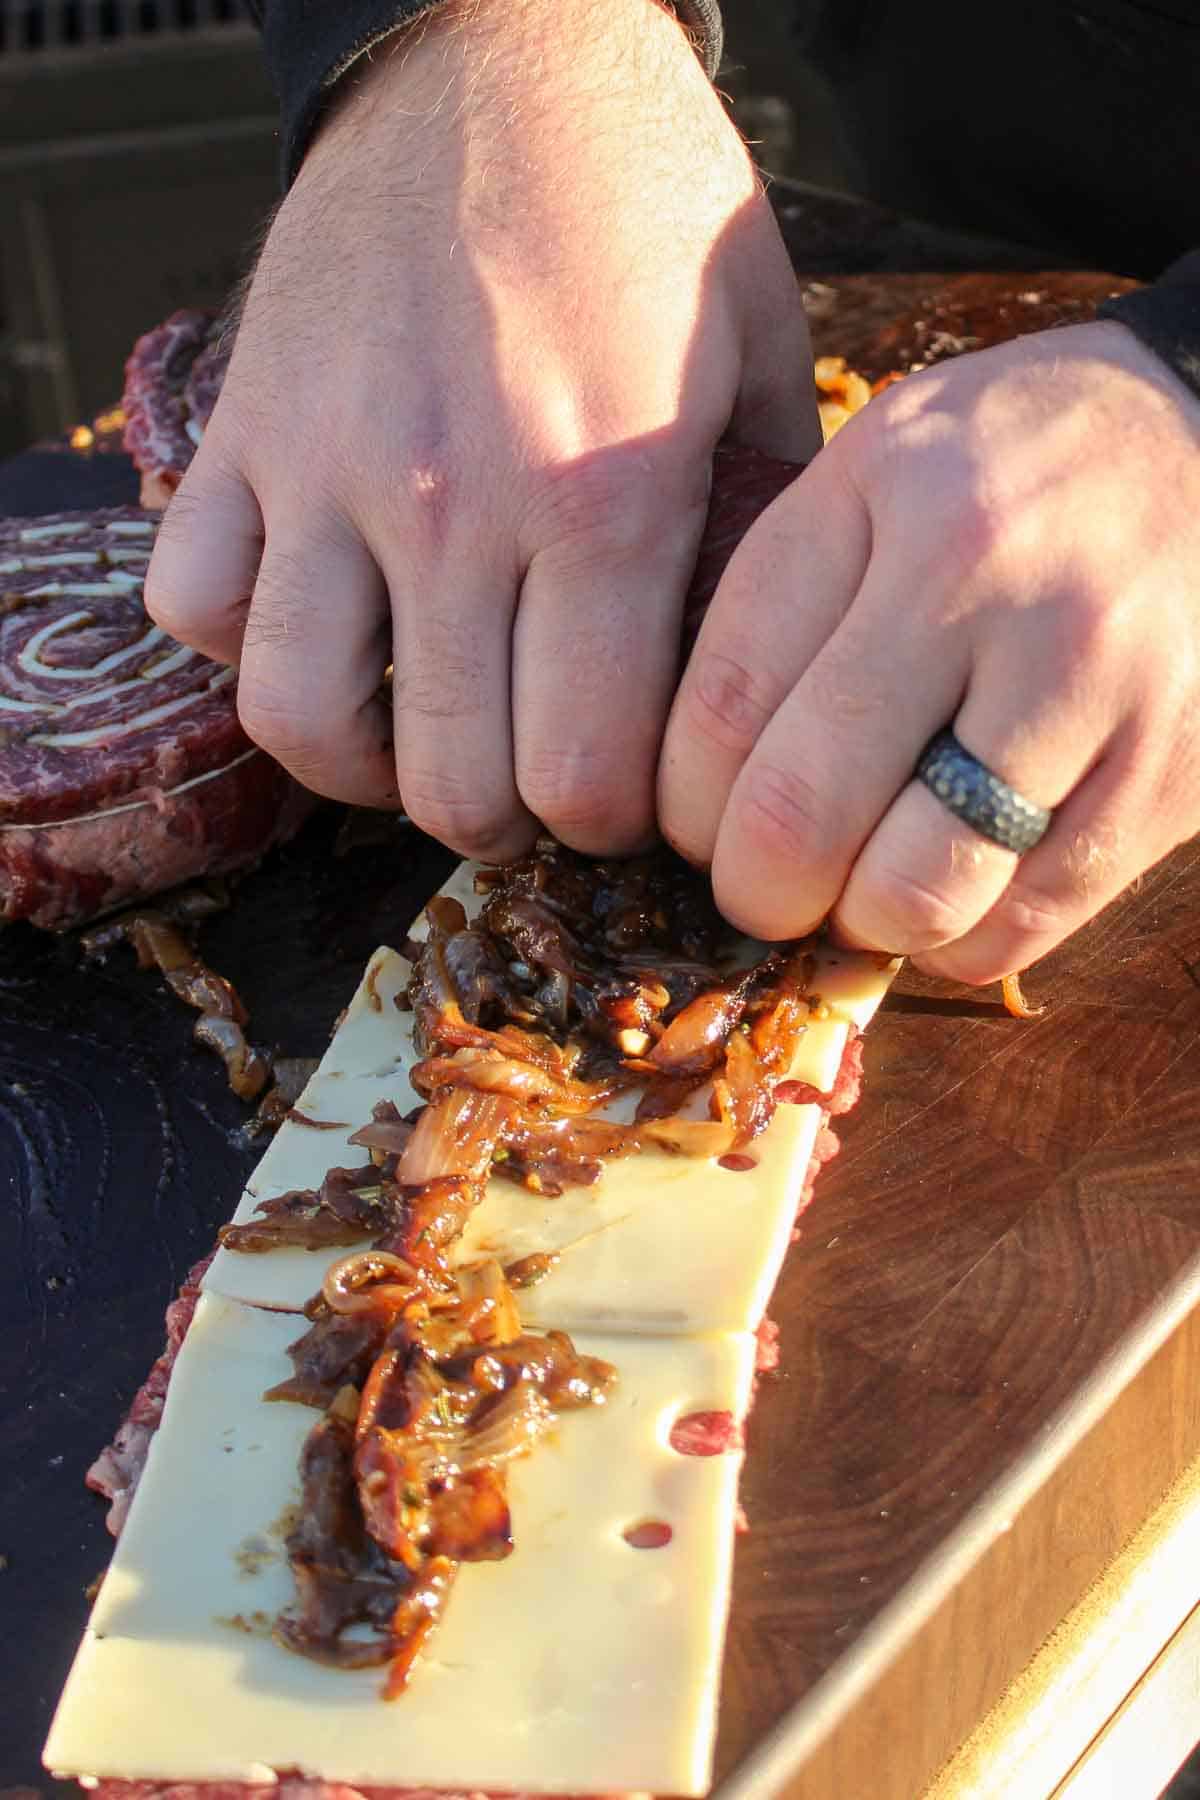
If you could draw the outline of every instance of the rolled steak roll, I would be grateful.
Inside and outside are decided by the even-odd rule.
[[[244,735],[237,720],[235,673],[168,638],[143,610],[142,586],[158,522],[139,508],[0,520],[0,916],[58,930],[189,879],[241,869],[294,832],[316,801]]]
[[[172,314],[165,322],[137,340],[126,364],[122,409],[125,415],[124,446],[142,475],[142,504],[163,509],[185,472],[215,405],[228,363],[230,345],[218,314],[204,309],[184,309]]]

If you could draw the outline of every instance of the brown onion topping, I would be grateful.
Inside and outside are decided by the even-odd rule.
[[[180,1000],[200,1013],[193,1032],[195,1040],[215,1052],[225,1064],[230,1088],[241,1100],[257,1099],[264,1090],[270,1075],[270,1059],[249,1044],[243,1032],[249,1016],[231,983],[205,966],[178,923],[163,910],[146,908],[123,914],[84,934],[81,941],[86,956],[102,955],[122,940],[133,946],[140,968],[157,967],[171,990]]]
[[[1019,972],[1004,977],[1001,982],[1003,1002],[1010,1015],[1019,1019],[1028,1020],[1041,1016],[1045,1010],[1045,1006],[1034,1006],[1028,1002],[1023,992]]]
[[[456,1247],[494,1172],[547,1196],[596,1179],[605,1161],[652,1145],[743,1171],[756,1165],[744,1148],[766,1126],[779,1100],[798,1097],[788,1075],[813,1010],[811,953],[803,944],[773,948],[752,967],[733,969],[731,937],[715,912],[706,880],[666,853],[615,863],[590,862],[545,839],[521,862],[479,875],[484,906],[473,924],[458,901],[436,896],[427,909],[427,940],[405,943],[414,967],[406,994],[420,1057],[411,1082],[427,1104],[405,1118],[387,1101],[352,1136],[373,1158],[368,1170],[331,1173],[319,1192],[266,1203],[235,1247],[255,1248],[273,1233],[326,1235],[369,1223],[375,1244],[336,1261],[306,1311],[311,1327],[292,1349],[294,1376],[272,1395],[328,1406],[303,1451],[304,1518],[287,1545],[297,1598],[276,1626],[281,1643],[341,1666],[388,1663],[388,1696],[400,1692],[437,1622],[461,1562],[505,1557],[513,1549],[504,1471],[542,1437],[560,1411],[602,1403],[616,1376],[611,1366],[578,1354],[566,1333],[526,1333],[520,1318],[518,1292],[551,1273],[558,1255],[537,1252],[502,1269],[496,1261],[457,1262]],[[713,1454],[733,1443],[726,1415],[695,1415],[677,1431],[680,1454]],[[625,1538],[636,1549],[669,1543],[672,1527],[653,1518],[630,1525]],[[631,1121],[605,1116],[607,1105],[632,1087],[642,1089]]]
[[[322,1283],[321,1297],[331,1312],[344,1314],[400,1309],[421,1290],[420,1275],[401,1257],[376,1249],[345,1256],[330,1266]]]

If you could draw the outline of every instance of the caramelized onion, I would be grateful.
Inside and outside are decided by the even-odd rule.
[[[263,1092],[270,1074],[270,1060],[247,1043],[243,1029],[249,1017],[231,983],[205,966],[177,923],[161,909],[140,909],[116,917],[82,938],[85,955],[101,955],[123,939],[134,948],[140,968],[157,967],[174,995],[201,1014],[193,1030],[194,1040],[217,1053],[225,1065],[231,1090],[241,1099],[254,1100]]]
[[[454,1431],[416,1430],[407,1443],[412,1470],[424,1485],[487,1467],[498,1467],[526,1453],[537,1439],[554,1423],[554,1410],[536,1384],[523,1378],[504,1390],[477,1422]]]
[[[561,1258],[558,1252],[533,1252],[506,1266],[504,1270],[504,1276],[510,1287],[516,1290],[522,1290],[535,1286],[551,1274]]]
[[[450,1173],[478,1181],[485,1176],[509,1109],[501,1097],[466,1090],[448,1090],[423,1110],[399,1160],[398,1177],[405,1183],[418,1184]]]
[[[734,982],[725,984],[700,995],[678,1014],[649,1053],[648,1061],[663,1074],[686,1077],[709,1072],[717,1066],[727,1039],[745,1010],[749,991],[757,971],[751,971]]]
[[[497,1466],[527,1452],[535,1440],[554,1423],[552,1407],[536,1385],[526,1380],[520,1380],[507,1390],[455,1448],[454,1465],[465,1471],[480,1466]]]
[[[431,929],[431,936],[435,938],[449,938],[468,929],[467,914],[461,902],[451,896],[436,894],[428,901],[424,910]]]
[[[421,1278],[411,1265],[395,1254],[376,1249],[354,1253],[338,1260],[327,1270],[321,1289],[321,1298],[333,1313],[350,1314],[401,1308],[421,1290]]]
[[[193,1029],[194,1040],[215,1052],[225,1064],[230,1089],[241,1099],[249,1100],[257,1098],[264,1091],[270,1072],[269,1062],[261,1053],[247,1042],[241,1024],[233,1018],[213,1012],[205,1012],[197,1019]]]
[[[1020,973],[1014,973],[1002,978],[1001,986],[1004,1005],[1011,1016],[1024,1020],[1036,1019],[1046,1011],[1044,1006],[1033,1006],[1028,1003],[1022,991]]]
[[[493,1344],[509,1342],[521,1337],[521,1322],[515,1299],[499,1264],[492,1259],[479,1264],[460,1266],[455,1271],[460,1297],[463,1322],[479,1343]]]
[[[646,1122],[638,1128],[643,1138],[668,1150],[690,1156],[707,1158],[718,1157],[726,1153],[734,1143],[734,1126],[728,1121],[687,1120],[676,1117]]]
[[[449,1087],[464,1087],[480,1092],[497,1093],[525,1105],[548,1107],[557,1113],[587,1112],[607,1102],[630,1085],[628,1078],[616,1072],[603,1081],[579,1082],[564,1072],[553,1072],[492,1048],[464,1047],[448,1055],[426,1059],[414,1067],[410,1079],[418,1094],[433,1095]]]
[[[393,1106],[390,1110],[394,1116],[380,1116],[384,1107],[391,1104],[384,1102],[376,1106],[373,1119],[355,1131],[347,1140],[351,1145],[395,1155],[402,1155],[412,1136],[414,1125],[399,1116]]]
[[[742,1168],[754,1166],[744,1148],[773,1116],[813,1010],[811,952],[802,944],[767,951],[753,967],[737,969],[705,879],[663,854],[614,863],[591,862],[542,839],[532,856],[478,878],[487,901],[474,925],[459,902],[438,896],[427,909],[428,941],[405,944],[413,966],[406,997],[421,1058],[411,1080],[427,1104],[406,1120],[386,1101],[354,1136],[378,1165],[291,1200],[280,1230],[322,1229],[369,1220],[376,1246],[341,1258],[308,1309],[313,1328],[293,1350],[295,1377],[275,1393],[301,1399],[342,1391],[305,1448],[305,1524],[288,1544],[299,1604],[280,1625],[281,1642],[333,1661],[388,1661],[390,1694],[399,1691],[434,1627],[460,1561],[507,1556],[512,1546],[504,1470],[544,1434],[559,1411],[602,1403],[617,1374],[610,1365],[578,1352],[565,1332],[525,1333],[514,1289],[549,1273],[558,1256],[536,1253],[504,1269],[492,1258],[456,1266],[453,1253],[494,1169],[547,1194],[596,1179],[603,1161],[653,1146]],[[640,1079],[644,1088],[632,1123],[603,1116],[604,1107]],[[643,1519],[629,1533],[638,1548],[666,1543],[670,1526]],[[686,1104],[711,1083],[708,1117],[681,1117]]]

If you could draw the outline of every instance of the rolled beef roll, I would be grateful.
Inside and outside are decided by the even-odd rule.
[[[316,800],[245,736],[237,720],[235,673],[174,641],[148,619],[141,592],[158,521],[139,508],[0,521],[0,918],[59,929],[190,879],[244,868],[295,831]]]
[[[204,309],[184,309],[172,314],[165,322],[137,340],[126,364],[122,409],[125,415],[124,447],[142,475],[142,505],[163,509],[187,468],[213,411],[228,364],[230,345],[218,314]]]

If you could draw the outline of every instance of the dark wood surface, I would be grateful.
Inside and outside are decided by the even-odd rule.
[[[743,1496],[753,1529],[739,1541],[717,1764],[727,1772],[821,1675],[849,1656],[870,1623],[1113,1349],[1160,1304],[1169,1284],[1200,1252],[1200,845],[1186,845],[1036,971],[1027,986],[1048,1008],[1037,1022],[1013,1022],[992,993],[974,994],[905,975],[869,1037],[864,1099],[843,1127],[844,1152],[824,1174],[771,1310],[782,1326],[783,1372],[764,1381],[751,1425]],[[159,1346],[161,1309],[191,1260],[207,1248],[254,1156],[236,1138],[242,1114],[213,1063],[190,1045],[190,1019],[154,982],[120,961],[83,970],[75,944],[12,930],[0,939],[0,1357],[5,1476],[0,1503],[0,1690],[0,1783],[51,1788],[36,1753],[86,1611],[83,1589],[107,1554],[100,1506],[81,1489],[82,1475]],[[415,836],[333,857],[335,820],[326,813],[242,886],[232,909],[205,928],[204,950],[245,992],[258,1038],[298,1055],[318,1051],[371,946],[399,933],[445,869],[445,857]],[[87,503],[97,461],[49,456],[39,464],[39,508]],[[29,510],[30,465],[0,471],[0,508]],[[826,315],[827,347],[865,363],[872,347]],[[871,303],[887,307],[885,275]]]
[[[727,1770],[840,1658],[960,1522],[1200,1255],[1200,845],[1185,846],[1033,972],[1026,988],[1048,1008],[1039,1021],[1013,1022],[992,999],[904,974],[867,1040],[865,1095],[842,1129],[844,1152],[824,1175],[771,1307],[782,1326],[783,1373],[766,1384],[751,1423],[744,1497],[754,1530],[739,1546],[719,1760]],[[1200,1394],[1193,1394],[1179,1432],[1200,1438]],[[986,1656],[987,1643],[971,1643],[961,1654]],[[1069,1536],[1054,1553],[1073,1555]]]

